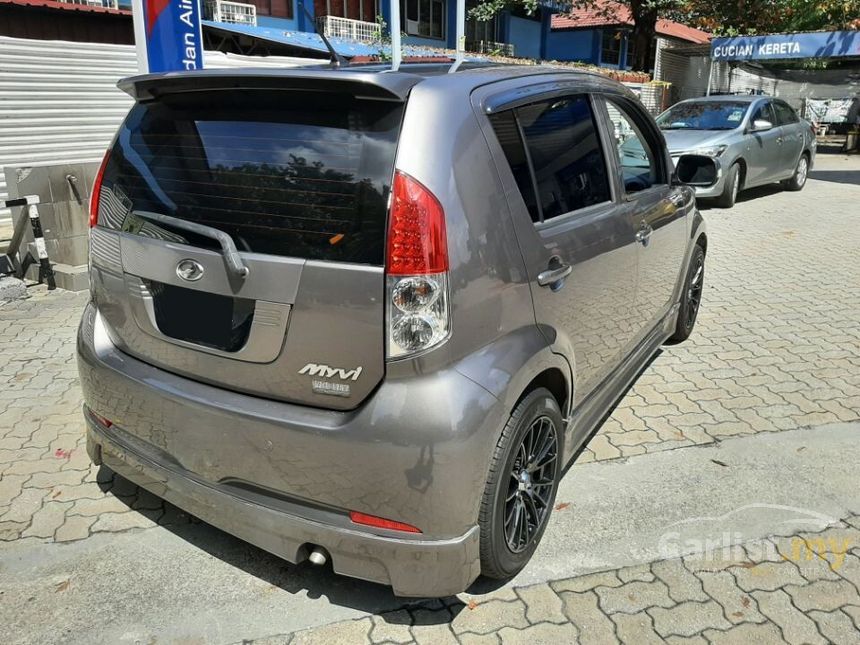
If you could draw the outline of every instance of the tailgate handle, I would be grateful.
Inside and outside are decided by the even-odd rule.
[[[184,220],[167,215],[141,211],[134,211],[136,216],[155,222],[159,222],[176,228],[185,230],[215,240],[221,247],[223,256],[229,270],[239,278],[245,278],[249,273],[249,268],[244,264],[238,251],[231,237],[223,231],[201,224]]]

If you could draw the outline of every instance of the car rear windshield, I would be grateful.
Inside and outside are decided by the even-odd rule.
[[[100,202],[100,224],[140,234],[212,248],[213,240],[135,216],[138,211],[163,214],[216,228],[231,235],[239,250],[319,260],[383,264],[386,211],[403,103],[363,99],[348,95],[295,91],[223,90],[172,95],[134,107],[122,126],[106,166]]]
[[[735,101],[705,101],[679,103],[660,115],[657,119],[657,123],[662,130],[676,130],[680,129],[703,130],[730,130],[738,128],[741,124],[748,108],[750,103]]]

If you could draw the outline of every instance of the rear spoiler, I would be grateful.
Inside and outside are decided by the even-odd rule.
[[[193,71],[143,75],[126,78],[119,81],[116,86],[138,101],[149,101],[170,94],[211,90],[242,89],[307,90],[341,92],[369,98],[404,101],[412,87],[423,79],[417,75],[399,72],[361,72],[320,67],[315,69],[283,68],[208,69]]]

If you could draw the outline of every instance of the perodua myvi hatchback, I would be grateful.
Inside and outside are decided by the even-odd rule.
[[[202,519],[292,562],[329,560],[337,573],[389,584],[399,596],[433,596],[460,592],[478,576],[511,577],[529,561],[547,524],[561,472],[617,398],[662,342],[690,334],[702,296],[705,231],[689,188],[680,184],[657,126],[630,92],[599,75],[537,67],[482,67],[447,74],[442,66],[405,66],[396,73],[375,68],[209,71],[134,78],[120,84],[136,101],[102,164],[92,195],[91,300],[82,318],[78,346],[90,458]],[[625,167],[613,131],[620,119],[642,140],[643,159]],[[712,181],[705,163],[692,158],[677,171],[691,183]]]

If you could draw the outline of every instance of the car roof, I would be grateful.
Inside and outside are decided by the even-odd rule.
[[[772,99],[773,97],[766,95],[738,95],[725,94],[721,95],[714,95],[688,99],[681,101],[681,103],[698,102],[723,102],[746,103],[752,103],[761,99]]]
[[[321,82],[329,84],[333,87],[360,84],[372,95],[395,97],[404,100],[413,86],[428,81],[437,89],[458,87],[473,89],[486,84],[523,77],[553,74],[582,80],[584,84],[608,89],[622,87],[620,83],[596,72],[546,65],[525,65],[470,62],[463,63],[456,73],[449,74],[451,63],[443,62],[403,63],[397,72],[392,71],[390,64],[361,64],[338,67],[326,65],[274,68],[217,68],[143,75],[122,79],[117,85],[138,100],[150,99],[160,94],[228,86],[263,88],[270,87],[310,87]]]

